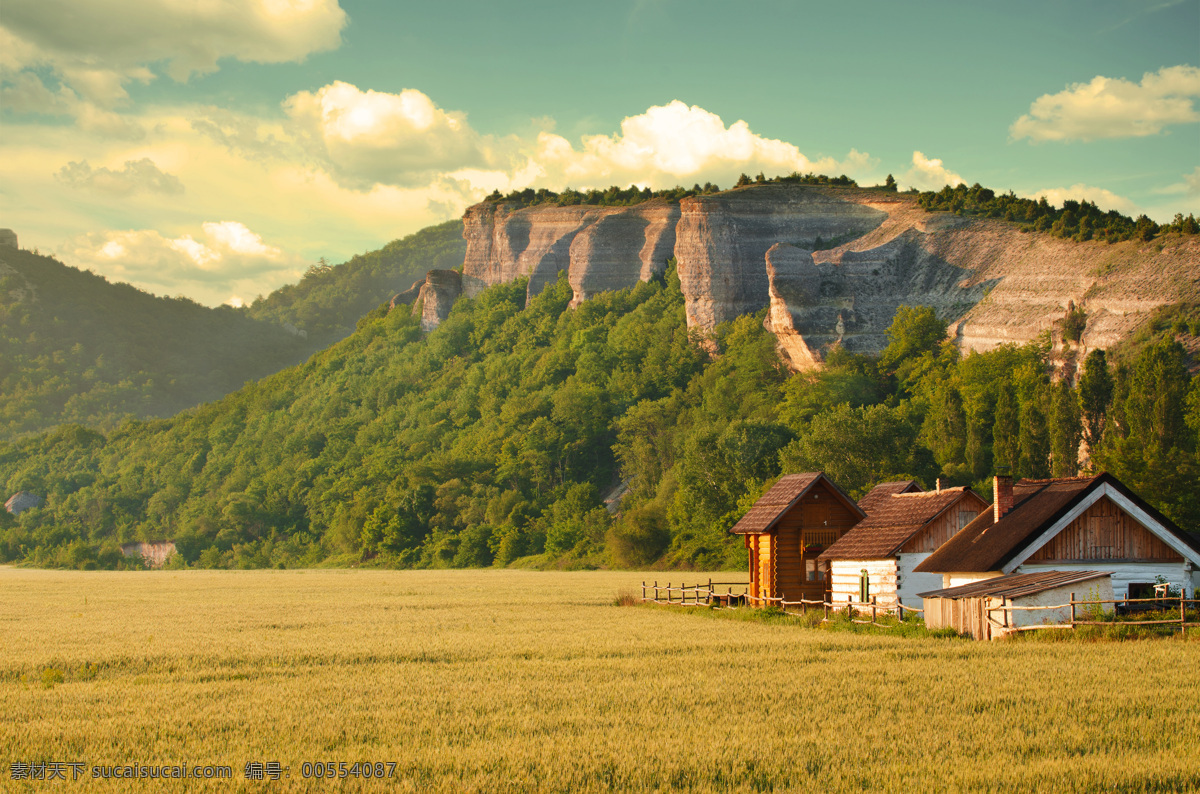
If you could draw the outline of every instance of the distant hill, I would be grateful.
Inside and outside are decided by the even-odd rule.
[[[424,229],[402,239],[396,240],[377,250],[355,256],[342,265],[332,266],[322,264],[311,267],[299,283],[282,287],[264,298],[257,300],[245,310],[248,317],[291,326],[306,333],[313,350],[322,349],[352,333],[359,318],[434,269],[453,269],[462,265],[466,247],[460,219]]]
[[[0,246],[0,442],[69,422],[104,431],[117,427],[124,418],[164,417],[223,395],[303,360],[352,332],[358,319],[430,269],[460,265],[465,248],[459,220],[422,231],[340,265],[313,267],[300,283],[286,286],[244,309],[206,307],[187,299],[159,297],[26,250]]]

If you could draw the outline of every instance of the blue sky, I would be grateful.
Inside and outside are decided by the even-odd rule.
[[[166,0],[5,0],[0,19],[0,223],[16,230],[24,245],[161,294],[183,294],[208,304],[249,299],[295,279],[321,255],[335,262],[461,212],[494,188],[731,183],[739,173],[844,172],[869,185],[893,173],[902,185],[928,189],[962,180],[1032,196],[1089,198],[1104,207],[1163,220],[1200,209],[1200,1],[842,2],[611,0],[603,3],[272,0],[190,5]]]

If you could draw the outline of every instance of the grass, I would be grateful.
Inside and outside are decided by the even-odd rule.
[[[87,781],[87,791],[389,790],[410,791],[892,790],[899,791],[1200,790],[1200,733],[1194,705],[1200,697],[1200,640],[1068,643],[1030,639],[991,643],[869,631],[808,629],[783,616],[728,619],[710,611],[616,606],[613,595],[638,584],[639,574],[601,572],[210,571],[85,573],[0,569],[0,788],[23,790],[8,777],[10,763],[51,760],[106,764],[227,764],[235,769],[234,781]],[[391,781],[303,781],[302,762],[396,761]],[[280,761],[291,775],[276,784],[242,780],[247,761]]]

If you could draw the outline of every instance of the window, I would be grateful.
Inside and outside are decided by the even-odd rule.
[[[866,604],[869,600],[869,575],[867,569],[861,569],[860,574],[860,596],[859,601]]]
[[[816,559],[805,559],[806,580],[810,582],[819,582],[824,580],[825,576],[825,572],[821,566],[819,566]]]

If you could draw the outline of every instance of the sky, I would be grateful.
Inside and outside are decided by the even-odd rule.
[[[16,230],[21,246],[161,295],[185,296],[207,305],[240,304],[297,279],[320,258],[335,263],[460,214],[495,189],[733,184],[739,174],[844,173],[869,186],[893,174],[902,188],[936,189],[963,181],[1052,201],[1074,198],[1164,222],[1179,212],[1200,214],[1200,0],[1079,0],[786,2],[782,0],[606,0],[600,2],[300,0],[4,0],[0,8],[0,226]]]

